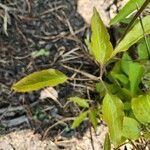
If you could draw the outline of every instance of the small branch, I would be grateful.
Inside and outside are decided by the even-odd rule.
[[[92,134],[92,126],[90,126],[90,137],[92,148],[94,150],[95,150],[93,137]]]
[[[87,73],[83,71],[81,71],[77,69],[75,69],[71,67],[64,65],[62,65],[64,68],[74,71],[81,74],[86,77],[91,79],[92,80],[97,80],[95,81],[99,80],[99,78],[91,74]]]

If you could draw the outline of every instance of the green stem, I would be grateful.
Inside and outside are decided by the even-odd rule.
[[[102,78],[103,78],[104,70],[105,70],[105,66],[104,65],[100,65],[100,74],[99,79],[102,84],[107,92],[109,92],[109,89],[108,91],[107,87],[104,82]]]

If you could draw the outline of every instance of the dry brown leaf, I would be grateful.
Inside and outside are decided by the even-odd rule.
[[[52,87],[49,87],[45,88],[45,89],[41,91],[40,95],[40,99],[43,99],[41,100],[48,98],[50,98],[54,100],[55,101],[57,101],[58,97],[58,92]]]

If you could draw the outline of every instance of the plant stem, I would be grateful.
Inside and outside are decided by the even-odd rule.
[[[106,91],[109,92],[109,91],[106,86],[102,78],[103,78],[104,70],[105,70],[105,66],[104,65],[100,65],[100,74],[99,79],[100,81],[103,85]]]

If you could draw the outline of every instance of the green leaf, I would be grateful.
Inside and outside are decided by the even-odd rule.
[[[121,100],[118,97],[108,94],[107,93],[103,100],[103,104],[102,108],[103,118],[106,123],[107,123],[109,130],[111,140],[115,147],[119,146],[123,141],[122,136],[123,120],[124,115],[123,108],[123,104]]]
[[[65,82],[66,80],[67,82],[68,77],[61,72],[57,70],[53,69],[46,69],[48,70],[44,70],[32,73],[29,75],[25,77],[16,83],[12,86],[12,89],[18,92],[28,92],[41,89],[42,88],[49,86],[52,87]]]
[[[111,73],[112,77],[116,79],[125,85],[128,84],[129,80],[128,79],[125,75],[120,73],[121,74],[118,74],[112,71]]]
[[[117,53],[126,51],[134,44],[144,36],[140,21],[138,21],[138,23],[133,26],[133,27],[125,36],[116,47],[114,51],[113,52],[111,57],[114,57]],[[142,19],[143,24],[144,28],[145,34],[146,35],[150,34],[150,15],[148,15]]]
[[[132,96],[131,92],[126,88],[121,88],[116,95],[121,99],[125,101],[130,101],[132,97]]]
[[[104,146],[104,150],[111,150],[111,144],[108,132],[105,136]]]
[[[141,81],[142,77],[144,73],[144,68],[141,64],[137,63],[131,63],[129,66],[129,74],[130,88],[131,93],[134,97],[136,95],[139,89],[139,84]]]
[[[122,73],[121,66],[121,61],[117,61],[113,67],[112,71],[118,73]]]
[[[89,105],[87,101],[88,101],[88,99],[84,99],[77,97],[70,97],[70,99],[69,97],[70,101],[75,103],[79,105],[80,107],[87,108],[89,107]]]
[[[97,127],[98,122],[97,119],[97,114],[96,110],[92,109],[89,111],[89,119],[92,124],[95,130]]]
[[[124,110],[126,111],[130,111],[131,109],[131,102],[124,102]]]
[[[101,64],[106,64],[109,59],[112,53],[113,49],[112,45],[110,41],[110,37],[100,17],[98,12],[97,12],[96,8],[93,9],[92,24],[92,28],[91,45],[91,54],[94,56],[95,60]]]
[[[134,119],[129,117],[124,117],[123,124],[123,136],[127,138],[128,139],[133,140],[137,140],[140,136],[140,126],[138,122]]]
[[[150,94],[146,94],[148,95],[141,95],[137,97],[132,99],[131,104],[133,112],[138,121],[142,123],[143,124],[148,125],[146,124],[150,123]]]
[[[150,140],[150,131],[146,131],[145,133],[144,131],[144,137],[146,140]]]
[[[88,114],[88,111],[84,111],[86,112],[82,112],[79,116],[77,116],[73,122],[72,126],[70,127],[73,129],[77,127],[84,121]]]
[[[149,55],[148,52],[146,43],[144,39],[143,38],[140,42],[139,40],[139,44],[137,48],[138,54],[140,60],[147,60],[149,56],[147,55]],[[149,48],[150,46],[150,37],[147,37],[147,42]]]
[[[126,73],[127,76],[129,73],[129,65],[134,62],[132,61],[131,57],[127,54],[129,53],[125,52],[122,57],[121,62],[121,68],[124,73]]]
[[[111,18],[110,25],[118,24],[117,23],[123,20],[130,14],[135,10],[137,10],[137,6],[140,7],[142,6],[145,1],[146,0],[130,0],[120,11],[112,20]]]

